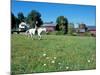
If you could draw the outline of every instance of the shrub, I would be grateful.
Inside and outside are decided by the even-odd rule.
[[[90,32],[86,32],[85,31],[84,36],[91,36],[91,33]]]
[[[56,35],[56,31],[52,31],[54,32],[48,32],[47,35]]]
[[[57,30],[56,35],[63,35],[65,33],[62,31],[58,31]]]
[[[78,36],[78,33],[75,33],[75,32],[70,35],[74,36]]]

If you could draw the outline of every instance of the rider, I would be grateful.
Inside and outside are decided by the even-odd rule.
[[[36,31],[35,32],[37,33],[39,27],[38,26],[38,21],[36,21],[35,27]]]

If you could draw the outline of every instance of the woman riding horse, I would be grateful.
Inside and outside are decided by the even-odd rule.
[[[37,35],[38,31],[38,27],[39,29],[38,25],[38,21],[36,21],[35,28],[36,30],[35,32]]]

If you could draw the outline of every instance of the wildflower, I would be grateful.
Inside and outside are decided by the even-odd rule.
[[[52,59],[51,63],[55,63],[54,59],[53,61]]]
[[[56,59],[56,57],[53,58]]]
[[[68,65],[66,68],[67,69],[69,69]]]
[[[60,65],[62,63],[57,63]]]
[[[44,52],[43,56],[45,57],[46,55]]]
[[[89,63],[92,61],[88,60]]]
[[[46,66],[46,64],[43,64],[43,66]]]

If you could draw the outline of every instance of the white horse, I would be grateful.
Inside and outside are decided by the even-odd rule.
[[[35,29],[31,28],[33,29],[28,29],[25,34],[29,37],[31,37],[32,39],[33,35],[35,35],[35,33],[36,29]]]
[[[29,38],[30,36],[33,40],[33,35],[35,35],[36,28],[35,30],[35,28],[31,28],[33,29],[30,29],[26,31],[26,36],[27,34]],[[37,31],[37,33],[39,37],[40,40],[41,38],[41,34],[43,31],[47,33],[47,32],[46,28],[38,28]]]

